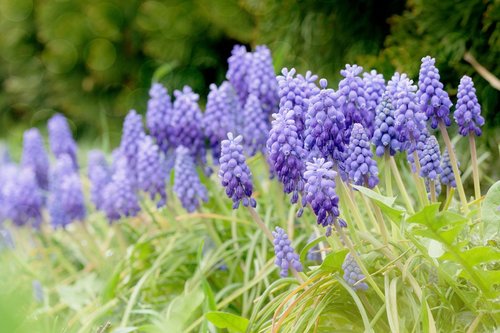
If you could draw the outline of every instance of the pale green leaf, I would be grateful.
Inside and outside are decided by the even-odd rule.
[[[212,311],[207,313],[206,313],[205,317],[218,328],[226,328],[226,329],[238,332],[245,332],[249,323],[248,319],[240,316],[225,312],[217,311]]]

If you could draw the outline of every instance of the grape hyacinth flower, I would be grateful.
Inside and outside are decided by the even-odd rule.
[[[422,158],[422,155],[424,150],[426,146],[427,139],[428,139],[430,135],[427,129],[427,127],[423,127],[421,132],[419,136],[414,143],[408,147],[407,156],[407,160],[409,163],[411,167],[412,172],[416,172],[417,167],[416,169],[415,157],[413,153],[416,152],[416,156],[418,157],[419,161],[419,163]]]
[[[149,90],[150,99],[148,100],[146,118],[146,124],[150,134],[155,139],[157,144],[164,153],[167,153],[169,147],[168,134],[171,130],[169,120],[172,114],[172,102],[167,90],[161,83],[154,83]]]
[[[298,255],[294,250],[288,237],[288,236],[282,228],[276,227],[272,234],[274,238],[274,249],[276,257],[275,265],[280,269],[280,276],[284,277],[288,276],[288,268],[293,269],[298,272],[301,272],[303,268]]]
[[[9,177],[1,188],[3,200],[2,205],[4,218],[11,220],[16,226],[23,226],[29,224],[35,228],[39,227],[42,220],[42,214],[43,198],[41,190],[38,186],[36,177],[34,171],[30,168],[23,168],[15,173],[14,177]]]
[[[279,113],[272,116],[276,119],[272,122],[272,126],[267,143],[268,159],[276,176],[283,184],[285,193],[292,193],[291,203],[297,203],[299,194],[303,190],[304,186],[303,173],[305,169],[305,162],[306,152],[303,147],[303,143],[298,134],[298,130],[295,124],[293,110],[283,110]]]
[[[398,95],[404,87],[404,84],[402,87],[400,83],[401,82],[409,79],[406,73],[403,73],[395,72],[391,78],[388,82],[386,88],[386,92],[390,97],[394,104],[398,97]]]
[[[382,101],[382,97],[384,93],[386,88],[385,84],[385,80],[382,74],[378,74],[376,70],[372,70],[369,72],[363,72],[363,79],[368,108],[373,114],[377,107]]]
[[[139,213],[140,209],[138,198],[133,186],[129,173],[130,171],[127,165],[126,157],[119,154],[116,155],[117,160],[113,162],[115,166],[111,181],[104,190],[104,202],[103,209],[110,223],[118,220],[123,217],[128,217],[135,216]]]
[[[248,94],[248,87],[247,76],[250,71],[250,68],[252,60],[252,54],[246,50],[246,47],[242,45],[235,45],[232,50],[231,55],[228,59],[228,70],[225,76],[234,88],[239,98],[240,104],[243,105],[245,104]]]
[[[65,154],[59,157],[52,171],[50,181],[50,193],[48,206],[52,224],[54,228],[65,227],[75,220],[83,220],[86,215],[86,211],[81,181],[77,171],[73,169],[71,158]]]
[[[93,150],[88,152],[88,177],[90,181],[91,187],[90,192],[91,200],[96,208],[99,210],[103,209],[104,201],[105,201],[104,194],[104,190],[111,180],[111,173],[108,165],[106,161],[105,157],[101,151],[97,150]]]
[[[234,90],[230,83],[226,81],[221,84],[219,88],[214,84],[210,84],[210,91],[208,95],[206,109],[203,115],[203,125],[205,137],[207,137],[213,154],[214,160],[218,161],[220,154],[220,142],[225,139],[227,132],[236,130],[236,117],[240,115],[240,105]],[[248,119],[249,123],[254,119]]]
[[[221,151],[219,175],[222,185],[225,189],[226,193],[233,201],[233,209],[237,209],[241,201],[245,207],[249,206],[256,207],[256,203],[255,199],[251,197],[253,192],[252,175],[246,163],[245,157],[243,153],[243,148],[241,144],[243,137],[240,135],[234,138],[232,133],[227,134],[228,139],[222,141],[221,146],[222,147]]]
[[[422,156],[420,161],[421,165],[420,175],[425,178],[435,181],[442,172],[441,165],[441,156],[438,142],[435,136],[431,136],[427,139],[425,147],[422,153]]]
[[[447,149],[446,148],[442,156],[441,163],[441,167],[440,180],[441,184],[448,185],[446,186],[450,187],[456,188],[456,183],[455,179],[451,165],[449,154]]]
[[[345,68],[339,72],[344,78],[339,83],[339,87],[337,93],[337,105],[344,115],[346,123],[346,128],[350,129],[354,123],[360,123],[368,130],[371,138],[371,136],[374,118],[374,110],[370,112],[365,89],[365,83],[361,77],[359,76],[364,69],[360,66],[347,64]]]
[[[386,93],[383,97],[381,102],[376,108],[376,116],[374,126],[374,131],[372,141],[376,148],[376,155],[380,157],[383,156],[386,151],[392,156],[394,156],[396,152],[400,150],[401,146],[395,127],[395,110],[390,95]]]
[[[55,114],[48,122],[48,131],[50,147],[54,155],[58,158],[63,154],[67,154],[71,159],[73,163],[74,168],[78,170],[77,153],[77,146],[72,136],[67,120],[63,115],[59,114]]]
[[[208,195],[206,187],[202,184],[196,171],[196,166],[192,157],[188,149],[182,146],[181,146],[176,149],[175,172],[174,184],[173,189],[180,201],[183,207],[190,213],[195,211],[200,205],[201,201],[208,202]]]
[[[47,153],[44,147],[43,138],[37,128],[33,128],[24,132],[23,139],[23,151],[21,161],[21,165],[26,168],[31,168],[35,174],[38,185],[42,190],[48,190],[49,180],[48,172],[49,168],[49,161]]]
[[[357,263],[354,258],[349,252],[346,256],[342,265],[342,269],[344,270],[344,276],[343,274],[344,279],[355,291],[360,290],[365,291],[368,289],[368,285],[364,282],[359,282],[365,278],[365,277]]]
[[[444,87],[440,80],[439,70],[435,66],[435,59],[427,56],[422,59],[422,63],[420,68],[418,85],[419,89],[417,95],[421,109],[426,115],[431,122],[431,128],[438,128],[438,124],[441,120],[446,126],[451,126],[451,122],[449,115],[452,104],[447,92],[444,89]]]
[[[247,75],[248,83],[248,92],[252,93],[258,97],[261,103],[263,111],[268,115],[275,113],[277,108],[279,99],[278,94],[278,85],[275,74],[270,50],[265,45],[258,45],[252,55],[250,68]]]
[[[325,158],[332,156],[334,160],[339,161],[343,158],[344,146],[344,139],[345,121],[344,114],[335,107],[335,94],[333,89],[327,89],[327,79],[320,79],[321,91],[310,98],[305,123],[306,129],[304,143],[304,148],[310,151],[316,150]]]
[[[157,204],[157,208],[162,207],[166,204],[167,197],[166,192],[166,173],[164,173],[163,162],[164,164],[163,155],[158,146],[154,143],[152,137],[145,135],[139,144],[139,150],[137,160],[137,188],[149,194],[152,201],[158,194],[160,198]]]
[[[357,185],[363,185],[370,188],[374,187],[379,183],[377,163],[372,159],[373,155],[370,149],[370,141],[365,130],[361,124],[355,123],[352,129],[349,145],[347,151],[347,158],[345,164],[345,170],[352,182]]]
[[[203,118],[201,110],[198,104],[199,95],[193,92],[189,86],[184,86],[183,91],[177,90],[174,91],[175,100],[173,104],[173,111],[171,121],[173,125],[171,134],[170,141],[174,147],[183,146],[189,149],[194,156],[198,156],[203,159],[204,151],[203,122]]]
[[[123,131],[120,146],[121,155],[126,159],[127,168],[129,169],[128,174],[134,187],[136,186],[137,172],[137,157],[139,149],[139,143],[145,135],[142,120],[142,116],[134,110],[130,110],[125,119],[123,125]]]
[[[250,94],[247,99],[243,112],[243,118],[245,122],[245,126],[243,127],[244,145],[245,150],[249,156],[253,156],[260,151],[264,151],[266,144],[267,138],[269,134],[270,128],[268,117],[262,110],[260,102],[258,98],[254,94]]]
[[[310,204],[317,218],[317,223],[327,228],[327,234],[331,233],[331,227],[336,221],[340,213],[338,206],[339,199],[335,191],[336,184],[335,179],[336,173],[333,169],[333,161],[326,161],[322,158],[316,158],[311,162],[307,162],[306,169],[304,173],[305,182],[304,191],[304,195],[302,199],[303,206]]]
[[[471,78],[467,76],[462,76],[458,89],[456,109],[454,113],[454,118],[459,128],[459,133],[463,136],[467,136],[471,133],[473,133],[477,136],[481,136],[482,133],[481,128],[484,124],[484,119],[481,115],[481,107],[478,101],[474,84]]]

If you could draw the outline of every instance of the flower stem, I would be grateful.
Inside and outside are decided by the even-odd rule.
[[[390,159],[390,165],[392,169],[392,171],[395,177],[397,185],[400,191],[406,206],[407,211],[411,214],[414,214],[414,210],[404,184],[403,183],[402,179],[397,166],[395,160],[393,156],[391,156]]]
[[[247,207],[253,219],[264,233],[273,245],[274,243],[274,238],[270,230],[269,229],[258,214],[253,207],[249,206]]]
[[[421,202],[423,206],[425,206],[429,204],[429,200],[428,199],[424,181],[423,178],[419,177],[420,172],[421,168],[420,160],[417,152],[416,149],[413,152],[413,156],[415,165],[415,169],[416,171],[412,174],[417,186],[417,191]]]
[[[391,197],[393,196],[392,183],[390,171],[390,155],[389,150],[386,149],[384,154],[385,166],[384,164],[385,172],[385,176],[386,192],[387,196]]]
[[[441,119],[438,125],[441,132],[449,153],[450,159],[451,164],[455,178],[457,188],[461,202],[462,208],[465,214],[468,214],[469,212],[468,204],[461,178],[456,156],[452,146],[451,141],[444,123]]]
[[[431,199],[431,203],[432,201],[433,203],[437,201],[436,196],[436,185],[434,180],[430,180],[429,183]]]
[[[480,188],[479,171],[477,157],[477,152],[476,150],[475,137],[473,133],[474,132],[470,132],[469,137],[469,142],[471,154],[472,167],[474,186],[475,195],[475,199],[477,200],[481,198],[481,192]],[[479,200],[479,208],[481,204]]]

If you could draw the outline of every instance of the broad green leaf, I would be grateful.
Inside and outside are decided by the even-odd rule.
[[[340,271],[345,258],[345,257],[349,251],[348,249],[341,249],[343,250],[336,251],[329,254],[325,257],[325,259],[319,268],[325,271],[332,272]]]
[[[205,317],[218,328],[226,328],[226,329],[238,332],[245,332],[249,323],[249,320],[243,317],[229,313],[225,312],[217,311],[213,311],[206,313]]]
[[[482,223],[484,223],[484,230],[486,239],[494,239],[500,236],[500,181],[494,183],[488,191],[484,200],[482,204],[481,211]]]
[[[494,248],[486,246],[479,246],[464,251],[460,254],[466,261],[469,265],[474,266],[481,264],[490,262],[500,260],[500,251]],[[454,257],[448,254],[442,257],[442,259],[447,260],[454,260]]]
[[[399,208],[395,208],[394,205],[396,197],[387,197],[380,194],[368,188],[361,186],[353,185],[353,187],[364,195],[373,200],[379,206],[383,213],[391,218],[395,222],[400,222],[403,215],[405,211]]]

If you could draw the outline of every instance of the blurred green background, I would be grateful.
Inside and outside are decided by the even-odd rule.
[[[339,70],[347,63],[357,62],[366,69],[375,68],[389,78],[395,70],[407,72],[413,79],[417,78],[421,57],[428,54],[436,58],[446,88],[454,96],[461,75],[473,76],[490,127],[500,125],[500,95],[463,57],[468,51],[490,72],[500,78],[500,1],[472,0],[465,1],[401,0],[266,1],[246,0],[166,0],[162,1],[68,0],[0,0],[0,136],[20,137],[20,131],[32,126],[45,127],[46,120],[57,110],[70,118],[77,137],[94,144],[106,136],[116,143],[123,117],[131,107],[145,113],[148,89],[154,72],[161,66],[168,70],[161,80],[170,91],[188,84],[201,94],[202,103],[211,82],[219,83],[223,80],[230,51],[235,43],[251,46],[266,44],[272,49],[277,71],[284,66],[297,68],[300,72],[311,70],[335,84],[339,78]]]

